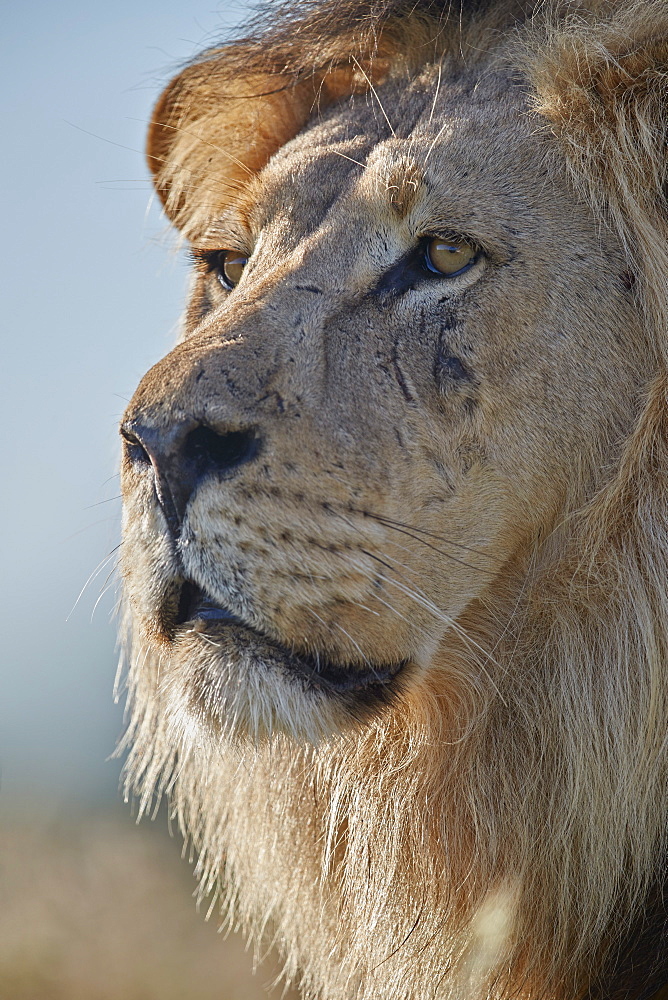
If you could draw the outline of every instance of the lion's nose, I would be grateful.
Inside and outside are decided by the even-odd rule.
[[[188,502],[199,484],[213,474],[228,476],[241,465],[254,459],[259,450],[260,438],[255,428],[228,430],[214,429],[192,419],[164,428],[152,427],[137,420],[130,419],[121,426],[121,435],[125,442],[129,458],[136,463],[152,464],[157,498],[172,532],[178,535]]]

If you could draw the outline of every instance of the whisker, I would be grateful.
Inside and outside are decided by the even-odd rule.
[[[356,524],[339,511],[335,511],[333,508],[329,507],[328,509],[339,517],[350,527],[359,532],[361,532],[360,526]],[[401,549],[411,555],[411,550],[407,546],[403,546],[398,543],[395,543],[396,547]]]
[[[112,580],[114,575],[118,570],[118,566],[114,565],[107,575],[103,583],[103,588],[106,588],[108,583]]]
[[[221,643],[217,642],[210,636],[203,632],[195,631],[195,629],[190,630],[192,634],[197,636],[208,643],[216,648],[221,648]]]
[[[351,601],[351,603],[365,611],[378,617],[380,617],[379,612],[375,611],[358,601]]]
[[[374,593],[374,599],[384,606],[395,616],[407,623],[414,626],[414,623],[411,621],[390,603],[382,598],[376,593]],[[377,579],[386,579],[380,574],[375,577],[369,572],[367,567],[362,562],[355,560],[351,560],[351,564],[356,566],[372,583]]]
[[[370,669],[374,676],[380,679],[373,665],[368,659],[361,649],[359,645],[352,637],[345,628],[335,621],[329,626],[312,608],[307,608],[308,611],[331,633],[332,629],[332,625],[340,630],[355,647],[364,661]]]
[[[470,650],[482,655],[487,662],[491,662],[500,669],[502,669],[491,652],[483,647],[472,638],[455,620],[436,605],[418,588],[414,589],[391,577],[387,577],[380,572],[377,577],[394,586],[411,599],[434,615],[439,620],[454,630]],[[497,685],[484,663],[476,656],[477,665],[484,673],[500,699],[505,704],[507,704]],[[385,566],[391,573],[396,572],[391,565],[367,550],[361,549],[364,554]]]
[[[411,567],[399,562],[398,560],[392,559],[391,561],[393,565],[391,565],[388,563],[384,563],[387,569],[388,569],[392,572],[396,572],[396,566],[401,566],[405,570],[412,576],[416,576],[416,571]],[[349,526],[360,530],[359,527],[352,522],[342,514],[330,507],[329,509],[347,523]],[[463,562],[464,561],[459,560],[447,553],[441,553],[446,557],[469,569],[474,569],[477,567],[472,567],[468,564]],[[412,537],[418,542],[422,542],[435,551],[442,552],[433,546],[416,536],[411,535],[408,531],[402,532]],[[370,576],[369,575],[366,570],[366,567],[363,567],[358,561],[353,561],[357,568],[362,570],[366,576]],[[378,557],[364,549],[359,550],[374,559],[381,561]],[[439,616],[443,614],[433,604],[431,611]],[[456,629],[454,630],[458,630],[461,628],[453,621],[455,620],[450,620],[450,624]],[[400,613],[388,605],[386,605],[392,612],[403,618]],[[411,552],[404,546],[397,546],[407,552]],[[374,594],[376,600],[381,600],[381,603],[386,603],[379,598],[377,594]],[[378,516],[370,515],[373,516],[382,523],[381,519]],[[394,526],[394,522],[388,524],[389,528]],[[466,637],[466,642],[471,641],[467,635]],[[423,595],[424,599],[427,600],[426,595]],[[492,658],[491,654],[485,653]],[[422,593],[419,588],[417,592]],[[395,530],[401,530],[396,528]]]
[[[439,62],[438,69],[438,75],[436,88],[428,121],[428,125],[431,125],[435,111],[437,101],[439,94],[441,82],[442,72],[442,63]]]
[[[365,169],[367,165],[337,150],[330,150],[329,152],[333,153]]]
[[[113,572],[107,577],[107,581],[99,595],[94,605],[91,613],[90,620],[92,622],[97,608],[104,596],[118,581],[112,577]],[[112,578],[108,579],[110,575]]]
[[[83,508],[85,510],[92,509],[98,506],[114,501],[121,499],[123,495],[117,495],[106,499],[87,506]]]
[[[474,566],[457,557],[438,548],[426,540],[408,530],[390,522],[387,522],[386,526],[393,530],[406,535],[437,553],[442,555],[451,561],[468,569],[480,572],[491,573],[491,570]]]
[[[153,120],[142,122],[148,125],[154,125],[187,135],[198,140],[203,144],[208,146],[225,156],[244,170],[251,177],[255,176],[255,172],[239,159],[221,147],[184,128]]]
[[[396,137],[395,131],[390,121],[374,86],[368,75],[355,56],[353,54],[352,59],[364,77],[369,86],[370,90],[374,96],[393,136]]]
[[[439,61],[438,70],[438,75],[436,87],[428,120],[426,127],[427,129],[431,125],[433,118],[440,89],[442,72],[442,63]],[[411,133],[407,151],[407,158],[410,158],[415,144],[422,135],[418,136],[417,130],[415,128]]]
[[[457,542],[446,537],[411,524],[405,522],[397,521],[384,515],[381,515],[369,510],[353,508],[352,511],[375,520],[390,527],[395,527],[405,529],[418,534],[426,536],[440,542],[463,550],[482,558],[486,558],[501,565],[504,561],[488,553],[463,543]]]
[[[143,155],[143,151],[139,149],[122,144],[90,131],[64,118],[65,123],[81,132],[99,140],[137,154]]]
[[[424,539],[412,533],[407,526],[400,526],[400,522],[394,522],[381,518],[380,516],[367,514],[384,526],[399,533],[404,534],[416,541],[424,545],[431,550],[440,554],[451,561],[473,571],[486,572],[488,573],[492,571],[482,569],[464,561],[449,553],[443,551]],[[410,554],[410,549],[395,542],[397,547]],[[359,527],[353,524],[341,515],[340,516],[352,527],[359,529]],[[416,572],[403,564],[397,563],[414,574]]]
[[[109,184],[132,183],[150,183],[147,178],[118,178],[112,179],[100,180],[94,182],[98,185]]]
[[[66,623],[71,617],[78,605],[81,598],[89,585],[97,576],[114,556],[120,547],[120,542],[109,553],[97,566],[88,577],[77,598],[71,610],[65,619]]]
[[[419,588],[413,589],[391,578],[383,577],[381,573],[380,577],[392,583],[423,606],[442,621],[447,624],[454,624],[453,619],[440,609],[428,598],[420,592]],[[370,558],[384,566],[390,572],[396,572],[395,566],[365,549],[360,549],[361,552]]]
[[[379,968],[386,962],[396,955],[402,948],[404,948],[410,938],[417,928],[425,910],[426,904],[426,892],[423,900],[417,915],[411,927],[401,942],[384,958],[375,966],[371,970],[372,973]]]
[[[446,121],[437,133],[429,148],[425,157],[424,164],[426,164],[438,140],[446,129],[452,123]]]

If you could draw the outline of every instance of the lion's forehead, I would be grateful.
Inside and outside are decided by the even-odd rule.
[[[507,77],[498,77],[477,87],[469,80],[441,82],[436,78],[430,87],[408,88],[417,107],[408,117],[402,110],[407,98],[398,93],[396,84],[325,114],[279,151],[243,196],[242,215],[253,236],[271,228],[283,245],[296,245],[326,223],[326,230],[334,239],[379,227],[392,232],[407,223],[414,233],[449,230],[470,234],[482,243],[493,240],[509,251],[520,220],[523,236],[544,240],[547,226],[565,227],[567,214],[581,228],[584,210],[567,186],[565,170],[528,114],[524,89],[510,86]]]

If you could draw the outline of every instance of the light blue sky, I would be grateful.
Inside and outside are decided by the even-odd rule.
[[[2,642],[0,716],[0,811],[26,799],[106,798],[116,793],[119,764],[105,763],[121,727],[121,711],[110,702],[115,663],[112,591],[104,595],[93,612],[114,560],[89,585],[74,611],[69,614],[85,581],[118,542],[117,421],[140,376],[171,344],[183,302],[187,268],[151,195],[141,147],[152,104],[178,65],[224,34],[225,27],[241,17],[246,4],[178,0],[117,0],[113,3],[42,2],[9,5],[4,14],[0,72],[4,77],[3,154],[0,160],[4,260],[0,271],[3,296],[1,391]]]

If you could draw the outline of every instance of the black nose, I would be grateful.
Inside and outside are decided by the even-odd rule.
[[[184,421],[164,429],[151,427],[136,420],[129,420],[121,426],[121,433],[131,460],[152,465],[157,497],[172,532],[178,535],[187,504],[200,482],[211,474],[228,475],[243,464],[252,460],[259,452],[260,440],[255,428],[227,431],[215,430],[194,420]]]

